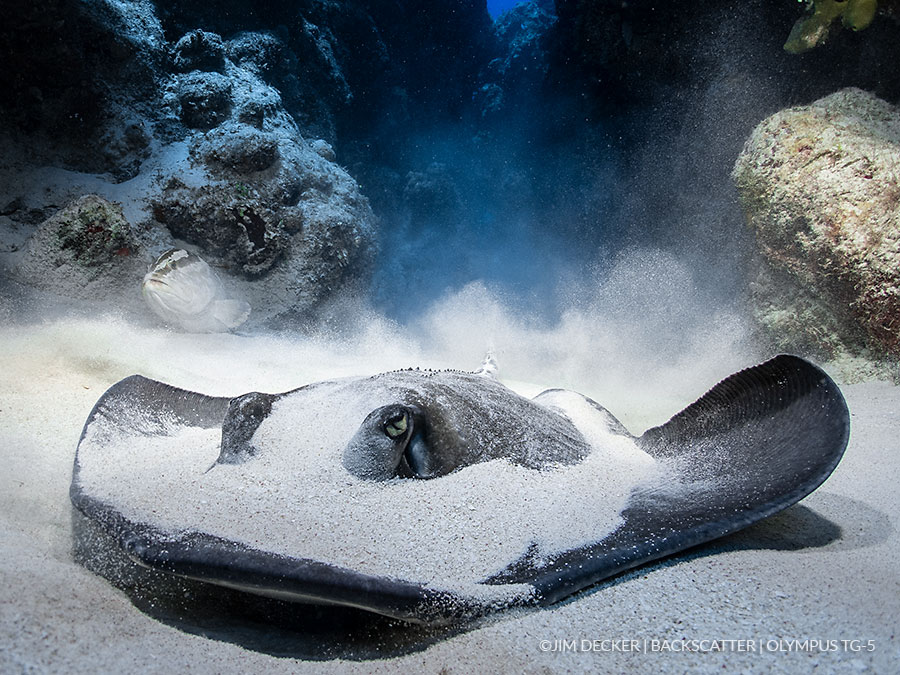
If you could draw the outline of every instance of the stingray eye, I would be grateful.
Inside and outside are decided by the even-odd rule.
[[[385,422],[383,427],[386,435],[392,439],[397,439],[407,432],[408,426],[408,414],[406,411],[402,411],[388,418]]]

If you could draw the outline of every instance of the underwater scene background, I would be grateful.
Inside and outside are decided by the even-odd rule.
[[[646,0],[344,0],[222,0],[37,0],[6,4],[0,27],[0,571],[0,672],[388,672],[723,671],[889,672],[900,656],[894,629],[900,606],[898,503],[900,405],[900,0],[727,0],[681,3]],[[832,477],[801,504],[742,532],[625,575],[541,611],[512,611],[465,626],[433,629],[301,606],[244,615],[207,600],[199,588],[162,598],[135,584],[125,594],[76,562],[69,494],[75,450],[85,419],[108,386],[134,373],[213,396],[286,391],[310,382],[412,367],[475,370],[490,353],[503,382],[528,397],[550,386],[574,389],[602,403],[635,434],[663,422],[727,375],[782,351],[818,362],[840,385],[852,415],[850,446]],[[700,653],[661,646],[717,639],[751,642]],[[654,652],[599,648],[618,638],[662,647]]]
[[[324,1],[198,3],[166,1],[111,2],[54,0],[11,7],[2,32],[2,182],[3,280],[21,298],[40,288],[62,296],[102,301],[119,312],[151,318],[136,296],[137,281],[168,248],[185,248],[210,264],[230,297],[252,310],[243,328],[348,330],[363,306],[402,326],[419,326],[455,299],[481,318],[502,309],[530,330],[550,331],[574,316],[620,333],[653,336],[690,342],[698,323],[715,332],[716,317],[731,317],[722,341],[740,341],[755,352],[792,351],[839,363],[852,374],[890,373],[898,353],[897,192],[898,9],[896,1],[858,2],[841,14],[830,4],[751,0],[690,5],[535,0],[526,3]],[[776,112],[787,116],[765,128],[753,129]],[[104,201],[75,202],[92,192]]]

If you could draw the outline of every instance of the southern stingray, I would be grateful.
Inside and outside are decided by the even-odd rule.
[[[514,605],[547,605],[612,575],[738,530],[794,504],[820,485],[838,464],[849,438],[849,413],[839,389],[823,371],[798,357],[783,355],[729,377],[666,423],[635,438],[600,404],[572,392],[551,389],[530,400],[516,394],[485,372],[408,370],[311,384],[283,394],[250,393],[234,398],[209,397],[134,375],[114,385],[98,401],[85,424],[76,455],[70,496],[76,508],[134,561],[159,571],[283,600],[351,606],[410,621],[439,624]]]

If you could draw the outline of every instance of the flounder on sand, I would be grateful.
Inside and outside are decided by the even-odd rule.
[[[133,375],[110,388],[91,411],[79,443],[70,493],[79,518],[138,563],[165,572],[280,599],[352,606],[415,622],[442,623],[513,605],[546,605],[619,572],[730,533],[788,507],[814,490],[836,467],[849,437],[849,415],[840,391],[822,370],[800,358],[782,355],[729,377],[665,424],[633,437],[602,405],[573,392],[549,390],[532,399],[522,398],[495,379],[490,368],[475,373],[409,370],[316,383],[282,394],[249,393],[235,398],[208,397]]]

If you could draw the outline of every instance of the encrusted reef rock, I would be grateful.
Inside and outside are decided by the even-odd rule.
[[[32,235],[26,252],[17,252],[7,270],[18,281],[78,297],[114,300],[122,295],[96,289],[122,288],[136,294],[148,265],[165,249],[182,246],[208,260],[228,290],[253,305],[251,322],[264,323],[305,315],[330,296],[362,283],[370,273],[375,253],[375,216],[355,180],[339,165],[332,143],[312,134],[314,128],[334,129],[331,120],[321,116],[316,97],[303,98],[301,82],[314,81],[341,99],[348,97],[327,63],[297,61],[298,40],[285,44],[286,30],[235,32],[229,40],[209,29],[210,21],[200,21],[188,30],[174,31],[162,22],[164,2],[41,0],[37,5],[12,9],[12,28],[0,27],[16,52],[0,44],[9,67],[0,78],[16,101],[0,100],[0,145],[37,164],[67,169],[42,190],[38,171],[29,179],[14,178],[0,185],[0,200],[23,207],[7,208],[10,225],[30,231],[39,220],[25,215],[37,211],[52,213],[75,196],[92,191],[122,201],[133,228],[108,216],[67,234],[49,220]],[[319,36],[322,50],[328,51],[327,33],[301,17],[307,41]],[[91,201],[79,206],[76,216],[58,215],[68,223],[101,208]],[[288,110],[281,91],[289,92],[293,110]],[[112,245],[118,253],[105,257]],[[298,122],[300,108],[308,115]]]
[[[748,223],[753,230],[764,265],[751,293],[755,314],[780,349],[810,351],[828,359],[844,355],[871,356],[893,360],[900,358],[900,109],[858,89],[845,89],[806,106],[783,110],[763,121],[752,133],[736,163],[733,174]]]
[[[31,238],[16,272],[17,277],[35,287],[53,290],[69,297],[87,299],[112,294],[119,296],[125,294],[138,295],[133,280],[143,276],[144,264],[138,258],[139,246],[138,241],[120,206],[97,195],[86,195],[63,208],[38,226]]]
[[[225,63],[224,59],[225,49],[222,38],[217,34],[197,29],[188,33],[178,40],[174,47],[173,66],[181,72],[188,72],[193,70],[208,71],[223,71]]]
[[[182,123],[189,128],[206,129],[213,128],[227,119],[231,111],[233,83],[228,78],[216,72],[190,72],[180,79],[177,86]]]
[[[305,139],[283,105],[279,92],[261,77],[265,65],[247,55],[252,51],[245,33],[226,43],[214,33],[195,31],[177,41],[192,58],[185,58],[168,86],[168,105],[180,109],[183,123],[194,130],[185,137],[187,157],[162,167],[161,192],[151,200],[152,216],[176,238],[194,245],[218,269],[241,283],[240,291],[253,307],[252,321],[265,321],[273,317],[306,312],[332,294],[367,276],[374,256],[375,218],[356,181],[337,164],[331,146],[322,139]],[[263,51],[274,49],[275,38],[258,43]],[[231,57],[240,58],[240,66]]]

